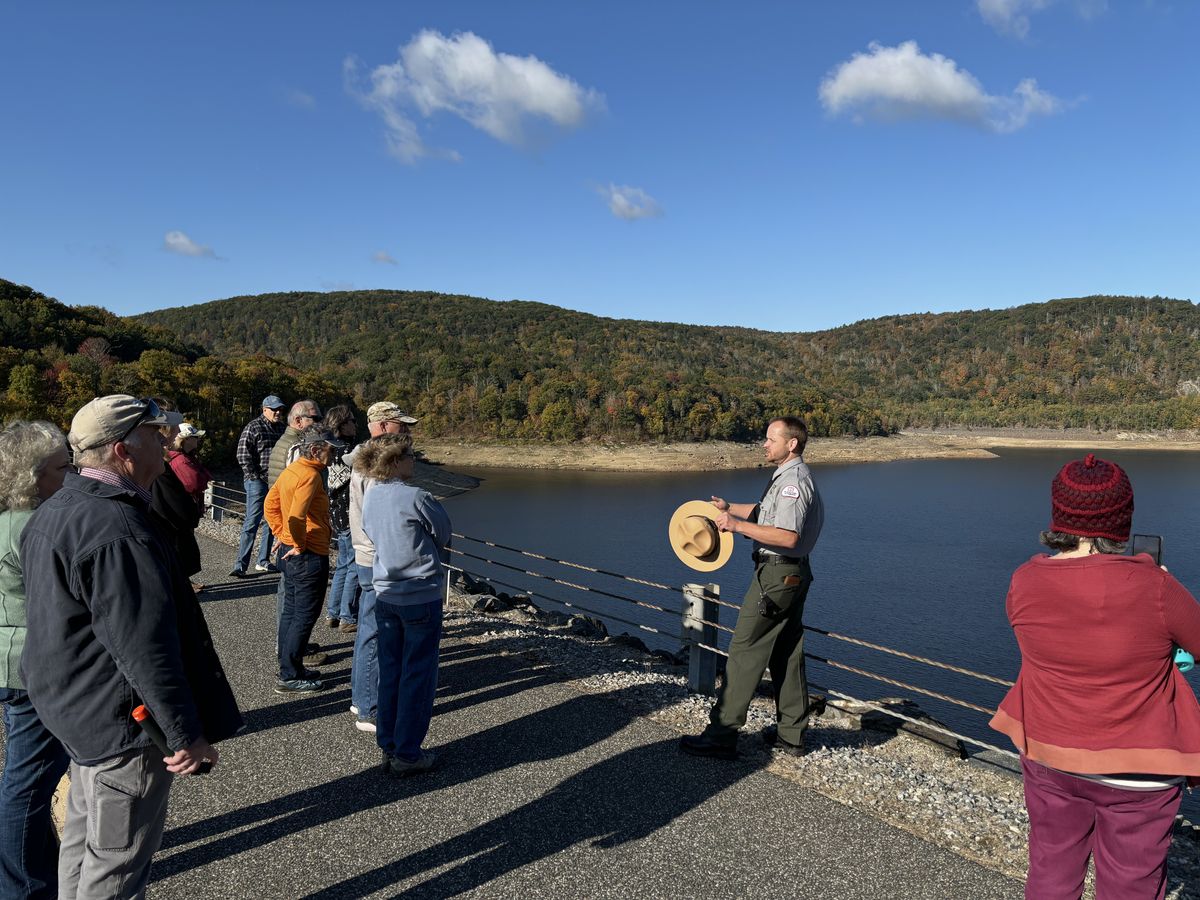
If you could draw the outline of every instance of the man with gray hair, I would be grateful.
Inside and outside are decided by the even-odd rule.
[[[314,400],[307,399],[296,402],[288,414],[288,426],[273,448],[270,456],[268,472],[268,489],[273,486],[283,471],[297,456],[295,449],[299,442],[304,429],[314,424],[321,422],[323,418],[320,407]]]
[[[164,469],[161,426],[180,423],[179,414],[164,412],[153,400],[115,394],[92,400],[74,416],[69,436],[80,472],[67,474],[62,489],[37,508],[22,534],[21,549],[28,598],[26,643],[21,670],[31,700],[45,726],[61,741],[71,758],[71,786],[59,862],[60,892],[63,897],[139,897],[144,894],[152,857],[161,840],[173,776],[204,772],[219,760],[213,744],[233,735],[244,725],[194,593],[170,545],[149,518],[150,486]],[[165,736],[167,756],[130,717],[142,705]]]

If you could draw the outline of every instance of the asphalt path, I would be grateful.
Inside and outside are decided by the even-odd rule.
[[[678,754],[676,733],[633,714],[616,696],[575,691],[556,671],[520,656],[503,654],[486,640],[487,625],[450,616],[444,637],[437,705],[428,744],[440,755],[435,772],[398,781],[381,775],[375,736],[357,731],[350,711],[349,672],[353,638],[318,625],[314,636],[330,654],[324,692],[300,697],[274,694],[275,576],[230,581],[231,548],[199,537],[207,568],[197,579],[208,586],[200,596],[213,636],[248,723],[244,733],[220,746],[221,761],[211,774],[176,780],[164,842],[152,868],[150,898],[221,898],[504,897],[775,898],[1021,898],[1023,885],[746,763],[699,760]]]

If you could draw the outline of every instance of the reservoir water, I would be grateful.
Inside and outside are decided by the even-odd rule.
[[[806,606],[805,623],[1008,679],[1015,677],[1020,654],[1005,615],[1004,602],[1011,571],[1041,549],[1036,537],[1049,521],[1049,483],[1059,467],[1082,451],[1000,450],[996,459],[930,460],[812,467],[826,506],[825,528],[811,560],[815,578]],[[683,501],[716,495],[744,503],[758,499],[770,469],[701,473],[628,473],[479,469],[480,488],[445,502],[457,533],[678,587],[690,582],[718,582],[723,599],[739,603],[752,571],[749,542],[739,536],[732,561],[716,573],[698,573],[678,562],[665,537],[670,514]],[[679,648],[678,594],[642,587],[458,540],[456,550],[669,608],[669,615],[596,594],[585,594],[474,559],[456,557],[454,562],[475,573],[503,581],[502,590],[531,592],[542,608],[579,613],[581,605],[608,622],[611,633],[632,632],[652,647]],[[1187,453],[1141,451],[1101,453],[1126,468],[1135,489],[1134,532],[1163,535],[1165,564],[1195,594],[1200,594],[1200,457]],[[1002,699],[1004,688],[812,635],[805,646],[808,651],[992,708]],[[906,691],[810,662],[811,681],[863,698],[904,695]],[[986,716],[930,698],[912,695],[928,712],[967,734],[1005,746],[1004,739],[986,727]],[[660,629],[662,636],[635,628],[612,617]],[[737,611],[721,609],[721,623],[732,627]],[[1198,803],[1189,798],[1184,801],[1195,819]],[[576,605],[574,609],[555,605],[554,597]],[[1195,669],[1188,679],[1200,688]]]

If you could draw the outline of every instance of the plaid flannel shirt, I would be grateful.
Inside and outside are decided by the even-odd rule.
[[[246,425],[239,438],[236,454],[236,458],[247,480],[267,480],[270,456],[272,449],[287,427],[285,422],[272,423],[261,415]]]

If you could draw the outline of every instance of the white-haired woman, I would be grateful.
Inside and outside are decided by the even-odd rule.
[[[19,553],[20,534],[36,506],[61,488],[70,461],[64,435],[49,422],[12,421],[0,431],[0,700],[4,705],[6,740],[4,772],[0,782],[0,897],[53,897],[57,895],[57,841],[51,818],[51,802],[55,788],[70,763],[62,744],[43,726],[29,700],[19,673],[25,634],[25,598],[23,573]]]

